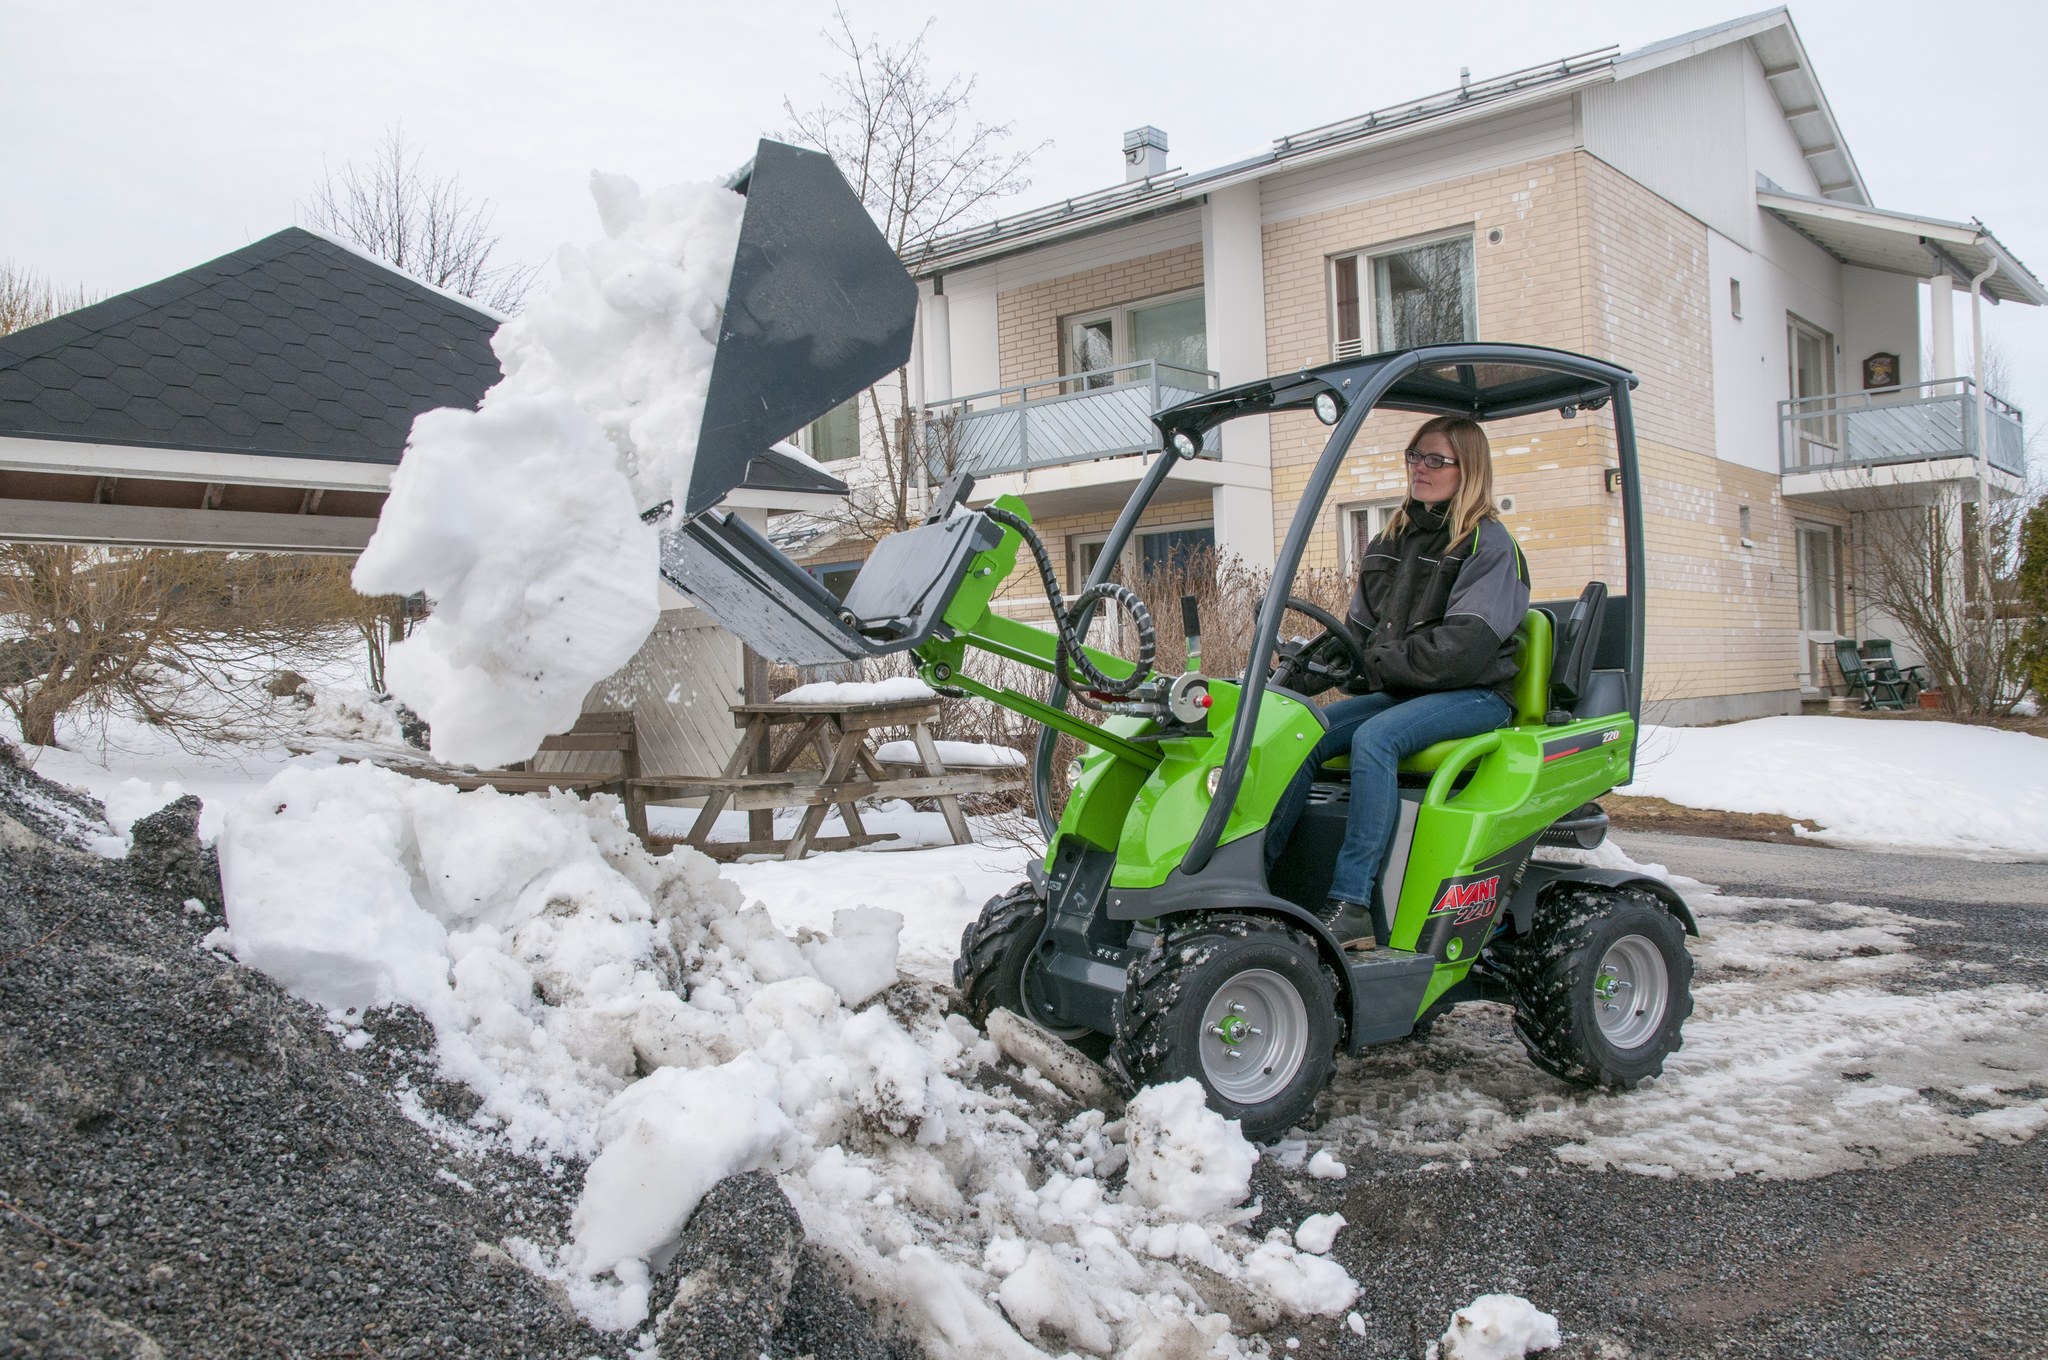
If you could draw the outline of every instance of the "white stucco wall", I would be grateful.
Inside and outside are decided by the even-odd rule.
[[[1254,182],[1213,192],[1202,209],[1205,318],[1209,361],[1225,386],[1269,376],[1266,336],[1266,297],[1260,183]],[[1258,567],[1271,567],[1275,553],[1272,514],[1270,434],[1266,417],[1252,417],[1228,423],[1222,431],[1222,461],[1243,472],[1238,485],[1217,488],[1212,494],[1214,532],[1219,550]]]
[[[1840,350],[1844,327],[1841,267],[1822,250],[1752,205],[1754,249],[1747,248],[1716,231],[1708,231],[1708,264],[1713,343],[1715,424],[1718,455],[1725,460],[1772,473],[1779,470],[1777,403],[1789,396],[1788,319],[1792,313],[1835,336]],[[1732,316],[1729,279],[1742,281],[1742,318]],[[1836,386],[1847,383],[1846,351],[1836,354]]]
[[[1582,136],[1586,149],[1739,245],[1750,246],[1754,224],[1754,180],[1748,157],[1744,61],[1754,62],[1747,43],[1739,43],[1585,91],[1581,96]]]
[[[1844,265],[1841,270],[1843,293],[1842,367],[1841,384],[1847,390],[1861,389],[1861,362],[1872,353],[1889,352],[1899,355],[1902,385],[1920,382],[1920,279]]]

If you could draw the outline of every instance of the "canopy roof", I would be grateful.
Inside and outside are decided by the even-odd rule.
[[[1875,270],[1926,277],[1946,272],[1966,284],[1995,260],[1999,268],[1983,284],[1986,295],[1996,300],[2048,306],[2048,288],[1980,222],[1963,223],[1788,193],[1769,184],[1758,189],[1757,204],[1814,242],[1841,263]]]
[[[1165,410],[1153,418],[1167,437],[1182,429],[1196,436],[1237,416],[1310,408],[1318,394],[1332,391],[1348,404],[1355,395],[1377,387],[1384,369],[1400,370],[1373,404],[1378,407],[1489,420],[1567,407],[1594,408],[1606,403],[1617,384],[1636,385],[1636,379],[1625,369],[1570,352],[1534,346],[1474,343],[1436,346],[1390,352],[1334,362],[1212,392]]]

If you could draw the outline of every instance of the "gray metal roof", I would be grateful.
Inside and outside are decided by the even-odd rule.
[[[1449,89],[1274,140],[1269,151],[1194,174],[1178,169],[969,227],[943,236],[904,261],[915,277],[925,278],[1061,240],[1200,205],[1210,191],[1341,154],[1422,128],[1563,95],[1590,85],[1614,81],[1741,40],[1752,44],[1779,107],[1828,198],[1864,204],[1870,199],[1786,9],[1782,6],[1626,52],[1610,45],[1483,80],[1465,80]]]
[[[396,464],[416,414],[438,406],[474,407],[500,373],[489,342],[500,318],[307,230],[292,227],[194,268],[0,339],[0,435]]]

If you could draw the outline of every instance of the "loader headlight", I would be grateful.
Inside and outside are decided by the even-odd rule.
[[[1078,784],[1083,774],[1083,761],[1078,757],[1070,760],[1066,768],[1067,779],[1070,787]]]
[[[1327,426],[1335,426],[1341,415],[1341,406],[1335,394],[1327,390],[1318,394],[1313,401],[1314,414],[1319,421]]]
[[[1199,450],[1199,445],[1195,437],[1187,431],[1183,430],[1175,432],[1171,439],[1174,450],[1183,457],[1192,458],[1196,456]]]
[[[1206,786],[1208,794],[1212,799],[1216,796],[1221,783],[1223,771],[1220,766],[1210,768],[1206,778]]]

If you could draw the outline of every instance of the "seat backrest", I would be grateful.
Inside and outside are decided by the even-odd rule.
[[[1550,679],[1554,708],[1567,711],[1573,709],[1584,695],[1592,671],[1595,650],[1603,630],[1607,601],[1607,588],[1604,582],[1592,581],[1586,585],[1556,629],[1556,644]]]
[[[1856,642],[1851,639],[1835,639],[1834,646],[1837,664],[1845,680],[1852,684],[1863,684],[1866,674],[1865,662],[1858,651]]]
[[[1517,726],[1544,726],[1549,708],[1550,681],[1553,653],[1553,626],[1550,615],[1542,609],[1531,608],[1514,635],[1514,655],[1517,667],[1510,695],[1514,709],[1513,724]]]

